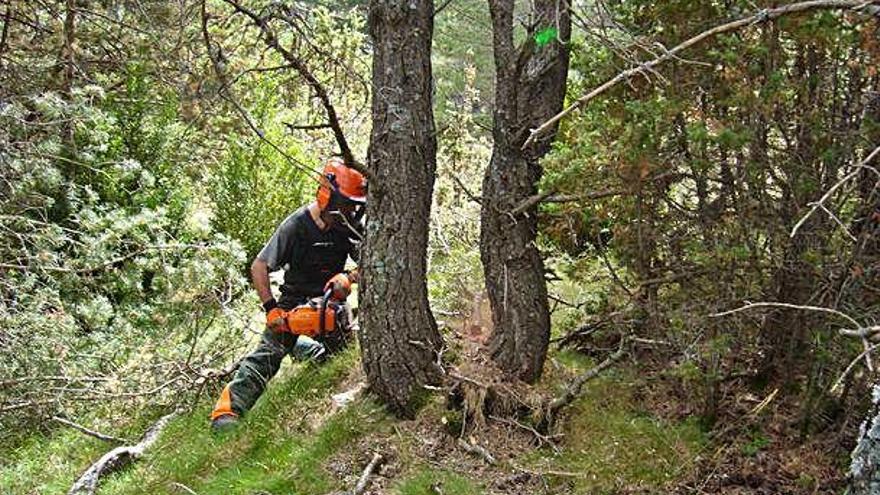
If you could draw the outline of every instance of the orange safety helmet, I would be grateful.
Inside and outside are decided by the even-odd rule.
[[[351,204],[362,205],[366,204],[366,180],[361,173],[345,165],[342,159],[338,157],[331,157],[325,165],[319,178],[320,183],[316,197],[318,205],[323,211],[329,206],[347,202]]]

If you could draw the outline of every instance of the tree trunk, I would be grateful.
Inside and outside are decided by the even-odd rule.
[[[570,15],[557,1],[538,0],[534,3],[533,28],[521,46],[515,47],[513,41],[514,0],[489,0],[493,29],[493,43],[496,71],[496,82],[493,135],[494,145],[492,157],[483,180],[483,204],[481,216],[481,259],[484,269],[486,286],[493,314],[494,331],[489,342],[491,356],[505,370],[528,382],[534,382],[541,374],[549,340],[550,322],[543,262],[535,243],[537,231],[537,204],[517,213],[510,212],[534,193],[542,172],[537,162],[549,149],[556,130],[525,151],[520,148],[530,130],[548,119],[562,108],[568,67],[568,42],[570,35]],[[545,34],[558,30],[552,38]]]
[[[861,425],[857,444],[851,455],[851,462],[849,475],[850,479],[850,486],[847,492],[848,495],[868,495],[880,493],[880,385],[875,385],[873,389],[872,406],[865,420]]]
[[[426,278],[426,256],[431,198],[436,168],[436,141],[432,107],[431,43],[433,27],[433,0],[371,0],[369,22],[373,42],[372,127],[368,165],[376,177],[368,187],[369,216],[361,263],[363,277],[360,296],[362,328],[360,338],[364,370],[370,387],[392,410],[403,416],[412,416],[416,408],[415,402],[424,384],[439,382],[440,375],[434,359],[443,343],[428,305]]]

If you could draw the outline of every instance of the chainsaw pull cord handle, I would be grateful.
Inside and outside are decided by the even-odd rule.
[[[329,300],[332,296],[333,292],[333,288],[331,286],[324,294],[322,299],[321,304],[319,319],[319,335],[324,333],[325,329],[326,319],[326,310]]]

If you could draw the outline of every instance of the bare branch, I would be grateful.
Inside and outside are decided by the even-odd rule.
[[[821,209],[830,215],[842,227],[849,237],[854,239],[852,235],[832,213],[824,206],[824,202],[830,198],[832,194],[844,184],[854,178],[861,172],[866,169],[871,170],[877,173],[877,170],[867,166],[880,152],[880,146],[877,146],[869,155],[856,166],[855,170],[844,177],[836,183],[817,201],[812,203],[812,207],[797,223],[792,229],[789,238],[793,238],[801,227],[809,218],[814,213],[819,209]]]
[[[289,50],[282,46],[275,33],[272,29],[267,18],[260,16],[234,0],[222,0],[238,12],[250,18],[253,24],[260,29],[265,44],[277,52],[296,70],[318,97],[325,110],[330,125],[346,165],[358,171],[369,179],[374,179],[373,174],[362,164],[356,160],[346,139],[336,111],[324,86],[317,78],[305,62]]]
[[[83,426],[63,418],[53,415],[51,419],[55,421],[75,429],[85,434],[101,440],[119,443],[127,443],[127,440],[104,434],[94,430],[89,429]]]
[[[830,308],[794,304],[777,302],[766,302],[748,303],[743,306],[729,311],[721,312],[709,315],[709,317],[714,318],[720,317],[756,308],[765,308],[769,307],[790,309],[805,310],[809,311],[822,312],[835,315],[845,319],[856,328],[862,328],[861,324],[853,318],[843,312]]]
[[[863,351],[851,361],[835,382],[833,386],[829,389],[830,393],[835,393],[837,389],[841,386],[843,382],[850,373],[857,363],[880,347],[880,343],[871,346]]]
[[[860,332],[866,328],[852,317],[840,311],[830,308],[774,302],[760,302],[756,303],[747,303],[746,305],[736,309],[710,315],[712,318],[724,316],[755,308],[771,307],[822,312],[835,315],[845,319],[854,326],[855,331],[851,334],[846,330],[841,330],[840,333],[846,335],[860,337],[862,341],[865,351],[863,354],[867,368],[873,372],[874,368],[868,351],[871,346],[866,337],[866,333]]]
[[[591,100],[604,93],[622,82],[628,81],[635,76],[644,75],[652,72],[654,68],[668,61],[677,59],[679,53],[709,38],[728,32],[744,28],[759,23],[772,21],[783,16],[816,10],[857,10],[864,9],[868,6],[880,4],[880,0],[811,0],[768,9],[761,10],[749,16],[707,30],[666,51],[661,55],[640,65],[621,72],[601,85],[593,89],[557,114],[531,131],[529,136],[522,145],[521,149],[525,150],[541,136],[552,130],[559,121]]]
[[[379,465],[385,460],[381,453],[374,453],[373,457],[364,470],[351,495],[359,495],[364,492],[369,482],[370,477]]]
[[[612,354],[599,364],[579,376],[567,387],[565,392],[560,396],[552,400],[548,406],[548,410],[550,417],[555,416],[561,408],[571,403],[579,394],[584,384],[590,380],[598,376],[606,369],[619,360],[625,355],[626,345],[628,337],[622,335],[618,350]]]
[[[104,475],[118,470],[140,458],[147,449],[152,446],[168,423],[177,415],[177,410],[162,417],[147,430],[140,442],[132,446],[124,446],[118,447],[106,453],[85,471],[69,490],[68,495],[93,495],[97,489],[100,478]]]
[[[497,461],[491,453],[485,448],[475,443],[468,442],[461,438],[458,438],[458,445],[467,452],[484,460],[487,464],[492,465],[497,464]]]

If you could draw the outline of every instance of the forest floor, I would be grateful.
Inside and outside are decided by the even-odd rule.
[[[503,494],[649,494],[658,493],[793,494],[840,493],[854,425],[803,439],[791,425],[798,423],[786,411],[797,410],[782,394],[754,395],[743,382],[731,381],[720,391],[719,416],[711,429],[700,423],[694,400],[677,379],[667,373],[668,359],[646,354],[624,360],[589,383],[548,434],[537,433],[538,419],[464,416],[442,391],[427,395],[425,405],[414,420],[397,420],[363,393],[343,407],[333,400],[333,395],[362,388],[363,378],[355,348],[320,366],[286,364],[259,403],[236,430],[220,435],[211,434],[207,420],[212,401],[206,397],[172,421],[145,457],[127,469],[104,479],[97,494],[312,494],[319,495],[352,489],[375,453],[382,454],[384,463],[376,470],[365,493],[410,495]],[[0,462],[0,485],[11,494],[65,494],[79,473],[113,446],[71,430],[62,430],[49,438],[36,438]],[[516,389],[524,401],[557,395],[574,376],[594,366],[598,359],[570,350],[552,350],[542,380],[534,386]],[[469,323],[446,325],[456,370],[478,382],[491,377],[481,376],[480,347],[486,331]],[[494,464],[462,447],[461,441],[480,446],[495,458]]]

